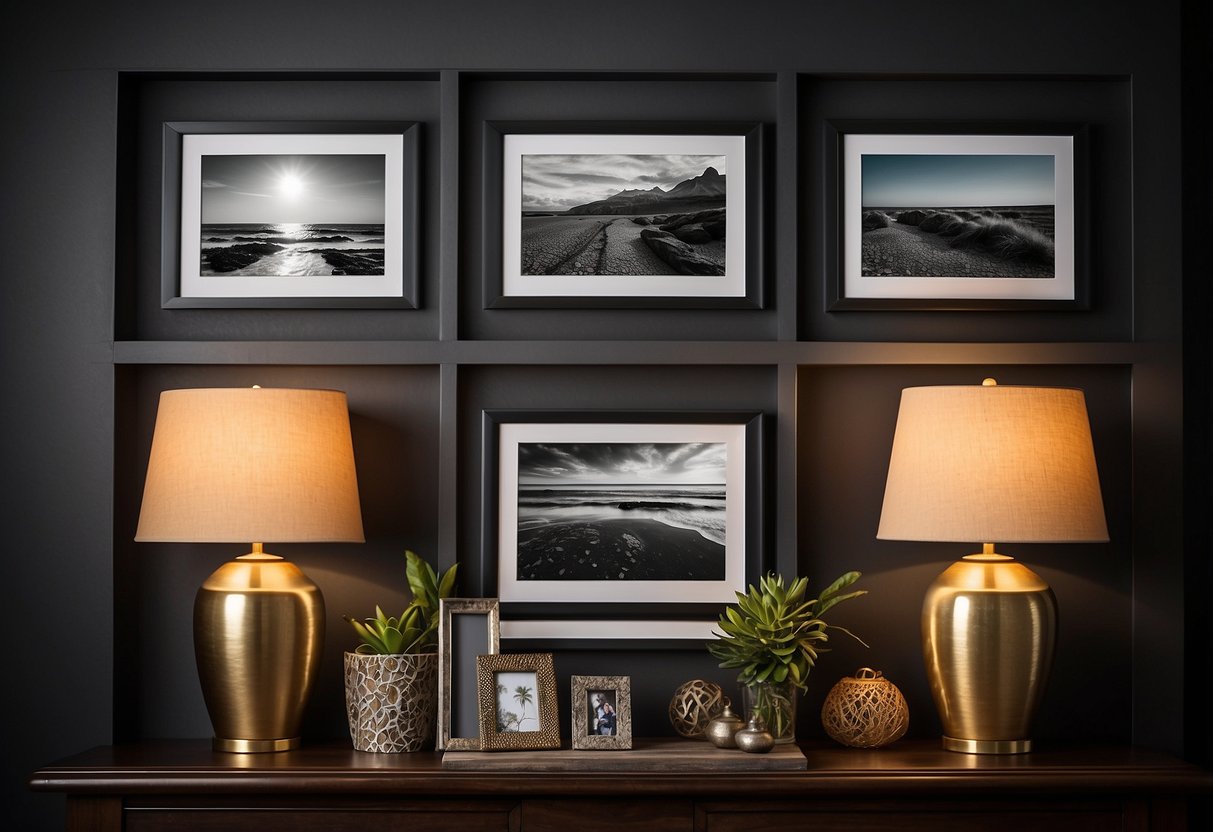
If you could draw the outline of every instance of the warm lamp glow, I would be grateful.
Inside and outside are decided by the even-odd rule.
[[[360,542],[364,541],[346,399],[340,391],[297,389],[226,388],[169,390],[161,394],[136,540],[144,542]]]
[[[979,543],[1107,541],[1108,536],[1084,396],[1077,389],[986,385],[918,387],[903,390],[877,537],[881,539]]]

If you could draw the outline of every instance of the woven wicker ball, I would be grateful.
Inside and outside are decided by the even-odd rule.
[[[854,677],[844,677],[831,689],[824,702],[821,716],[824,729],[831,738],[844,745],[861,748],[874,748],[892,743],[904,735],[908,727],[909,713],[908,706],[900,690],[880,673],[869,668],[860,668]]]
[[[726,701],[722,688],[716,683],[696,679],[686,682],[678,687],[669,706],[669,717],[674,730],[681,736],[694,739],[701,739],[709,722],[722,712]]]

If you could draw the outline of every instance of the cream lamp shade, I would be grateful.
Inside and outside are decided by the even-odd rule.
[[[1005,386],[988,381],[982,385],[905,388],[902,393],[877,538],[883,539],[952,542],[1069,542],[1109,540],[1084,396],[1077,389]]]
[[[174,389],[161,393],[136,539],[143,542],[360,542],[364,540],[346,396],[333,390],[256,388]]]

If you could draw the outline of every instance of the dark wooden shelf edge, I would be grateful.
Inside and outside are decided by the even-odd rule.
[[[723,773],[717,772],[643,773],[599,771],[595,772],[518,774],[443,771],[439,752],[376,756],[354,752],[346,745],[314,746],[269,758],[214,754],[206,741],[165,741],[94,749],[37,770],[29,781],[31,789],[75,796],[201,794],[378,794],[479,797],[500,796],[583,796],[618,794],[620,780],[627,780],[630,794],[716,798],[831,796],[887,796],[920,797],[1015,794],[1109,796],[1124,792],[1172,796],[1213,796],[1213,773],[1164,754],[1126,747],[1057,748],[1017,757],[969,757],[939,750],[934,743],[911,741],[880,751],[860,751],[805,743],[808,771]]]

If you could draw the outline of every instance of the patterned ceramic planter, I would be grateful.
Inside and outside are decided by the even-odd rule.
[[[416,654],[368,655],[346,652],[344,658],[346,708],[353,747],[360,751],[395,753],[427,749],[433,746],[436,725],[438,657],[436,653]]]

